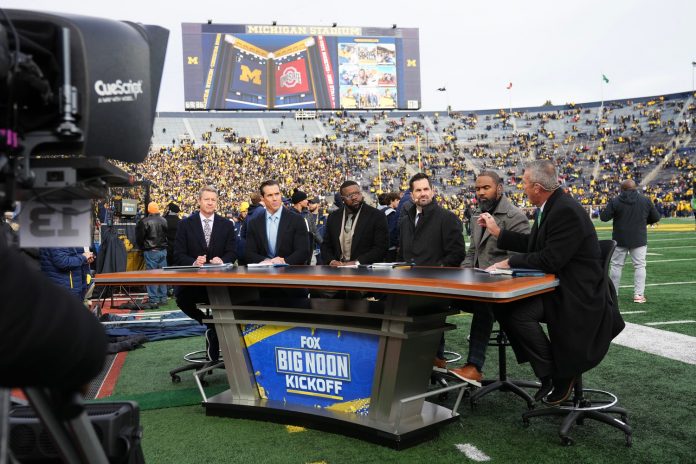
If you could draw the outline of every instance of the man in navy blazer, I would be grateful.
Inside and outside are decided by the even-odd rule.
[[[219,215],[215,214],[218,198],[216,189],[210,185],[201,189],[198,199],[200,210],[179,222],[174,247],[174,265],[193,266],[201,266],[205,264],[215,264],[232,263],[236,261],[236,235],[233,223]],[[178,287],[175,292],[177,305],[185,314],[201,323],[205,314],[196,307],[196,303],[209,303],[208,295],[205,287],[190,286]],[[213,323],[209,324],[206,333],[208,344],[208,356],[211,361],[217,361],[219,357],[219,346]]]
[[[278,182],[274,180],[267,180],[262,183],[260,189],[266,209],[265,213],[257,215],[250,220],[248,225],[245,258],[247,263],[266,263],[296,265],[307,264],[311,256],[309,248],[309,235],[305,221],[301,216],[282,207],[282,199]]]
[[[326,235],[321,247],[322,258],[332,266],[337,266],[341,264],[371,264],[383,260],[388,247],[388,235],[387,218],[382,212],[364,203],[360,187],[355,181],[347,180],[340,186],[339,192],[343,200],[344,206],[331,213],[328,217],[326,227]]]

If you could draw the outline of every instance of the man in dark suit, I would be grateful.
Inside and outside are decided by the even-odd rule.
[[[529,234],[500,229],[490,213],[482,213],[481,218],[491,235],[497,237],[498,248],[522,252],[488,268],[534,268],[556,275],[561,284],[554,291],[535,298],[523,300],[513,306],[495,308],[496,317],[508,336],[519,362],[529,362],[543,384],[535,398],[540,399],[553,390],[544,400],[549,404],[559,404],[570,396],[577,376],[598,364],[607,352],[611,340],[623,329],[624,323],[617,311],[611,311],[610,301],[613,288],[604,272],[597,235],[588,214],[579,203],[559,188],[558,179],[554,164],[547,160],[536,160],[527,165],[523,178],[524,191],[531,202],[538,207],[535,222]],[[543,321],[547,322],[548,338],[539,323]]]
[[[215,213],[217,206],[218,197],[216,189],[210,185],[201,189],[198,198],[200,210],[194,213],[180,222],[177,231],[174,249],[174,265],[201,266],[205,264],[214,264],[233,263],[236,259],[236,236],[234,226],[232,222]],[[205,287],[189,286],[191,287],[178,287],[175,292],[177,305],[185,314],[201,323],[205,314],[196,307],[196,303],[209,303],[208,295]],[[213,324],[209,324],[206,333],[208,344],[208,358],[215,363],[219,357],[219,346],[215,329]]]
[[[443,208],[433,201],[434,195],[428,175],[422,173],[417,173],[409,180],[409,188],[412,204],[407,210],[405,206],[400,221],[400,246],[398,252],[398,256],[405,261],[420,266],[434,266],[459,267],[465,256],[465,246],[462,223],[454,213]],[[434,360],[434,365],[438,368],[446,368],[446,360],[444,356],[445,341],[443,333],[439,347]]]
[[[309,237],[304,219],[299,215],[286,210],[282,206],[282,198],[278,182],[274,180],[268,180],[261,183],[260,190],[266,210],[263,214],[259,214],[249,220],[246,240],[245,257],[247,263],[263,263],[296,265],[307,264],[310,258]]]
[[[321,253],[324,260],[331,266],[337,266],[343,264],[370,264],[383,260],[388,247],[388,232],[386,216],[380,211],[364,202],[360,186],[354,181],[348,180],[343,183],[339,189],[344,205],[330,214],[327,220],[325,237],[321,247]]]

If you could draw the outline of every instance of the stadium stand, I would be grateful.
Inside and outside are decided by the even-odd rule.
[[[523,196],[520,182],[523,162],[538,158],[551,158],[557,163],[566,187],[593,215],[614,195],[621,179],[632,176],[665,216],[691,215],[690,199],[696,165],[696,102],[691,92],[613,101],[524,108],[445,113],[392,111],[358,112],[314,112],[310,115],[289,112],[161,113],[156,118],[150,157],[141,165],[124,166],[132,173],[153,180],[153,198],[162,204],[177,200],[186,212],[193,210],[196,190],[207,182],[221,187],[222,212],[231,212],[254,191],[262,178],[276,177],[287,195],[296,187],[324,199],[324,207],[330,206],[337,187],[346,178],[353,178],[366,188],[373,201],[377,192],[406,190],[408,178],[420,169],[432,175],[440,203],[461,216],[474,197],[473,180],[476,172],[489,167],[504,175],[509,196],[522,207],[529,207]]]

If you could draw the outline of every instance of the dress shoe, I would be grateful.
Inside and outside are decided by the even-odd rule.
[[[575,377],[570,378],[555,378],[553,381],[553,391],[544,399],[544,403],[551,405],[557,405],[567,400],[571,396],[575,382]]]
[[[537,391],[534,396],[534,400],[537,402],[541,401],[545,397],[550,393],[553,388],[552,380],[550,376],[547,376],[540,379],[541,381],[541,386]]]
[[[441,358],[435,357],[433,363],[434,366],[441,369],[446,369],[446,365],[447,361],[446,360]]]
[[[468,381],[480,382],[484,376],[482,374],[474,364],[468,363],[465,366],[449,370],[450,373],[463,380]]]

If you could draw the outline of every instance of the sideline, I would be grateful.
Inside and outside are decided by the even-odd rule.
[[[626,322],[626,328],[612,341],[618,345],[627,347],[679,361],[696,366],[696,337],[654,328],[632,323]]]

